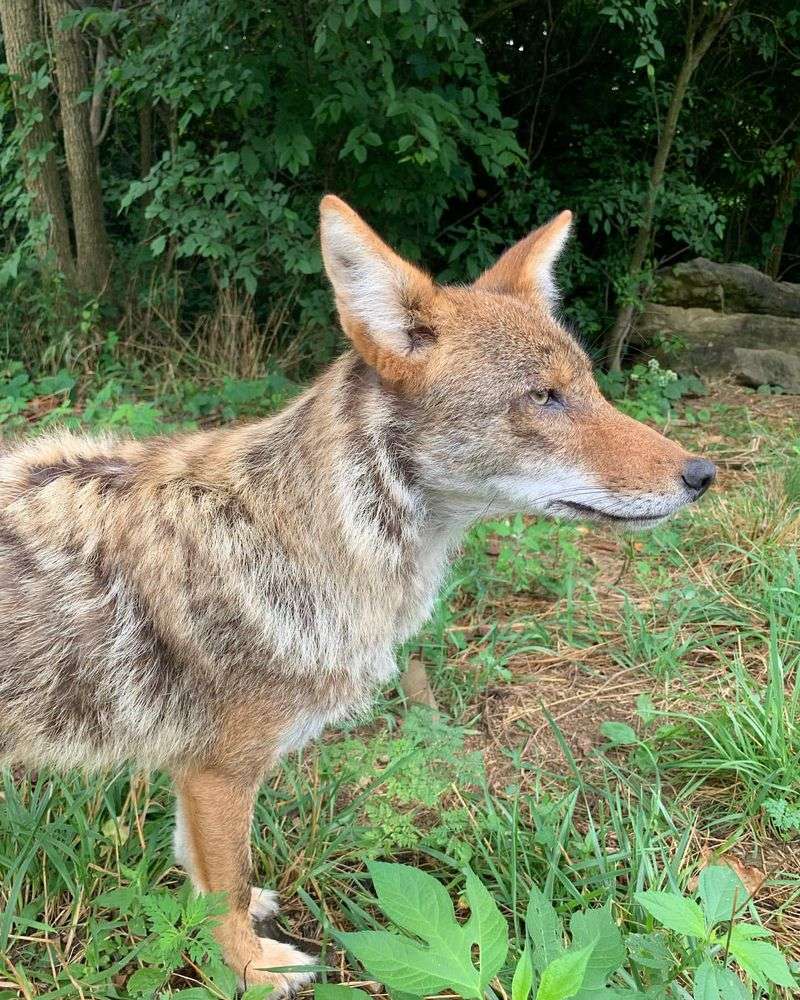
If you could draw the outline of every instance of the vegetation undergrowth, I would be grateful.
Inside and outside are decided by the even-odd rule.
[[[507,956],[475,974],[486,996],[706,998],[777,997],[793,991],[800,923],[800,871],[788,845],[800,834],[797,772],[800,630],[797,548],[800,520],[795,483],[800,452],[800,423],[785,399],[718,389],[701,399],[671,400],[664,419],[686,443],[713,453],[723,467],[722,487],[695,511],[649,535],[623,537],[573,524],[510,519],[481,523],[471,532],[428,625],[400,654],[426,663],[439,711],[406,705],[400,693],[387,692],[372,717],[287,760],[261,793],[254,826],[257,881],[281,890],[286,930],[321,947],[322,999],[335,1000],[338,980],[351,992],[379,978],[394,997],[430,995],[449,985],[469,997],[463,980],[440,981],[397,982],[346,935],[381,931],[380,910],[397,926],[397,915],[374,898],[366,864],[402,862],[429,886],[419,905],[429,919],[433,898],[453,899],[455,927],[484,926],[479,906],[496,907],[509,936]],[[4,773],[0,818],[0,998],[232,997],[235,988],[208,935],[223,899],[193,900],[171,855],[172,802],[165,777],[122,774],[92,777]],[[0,394],[2,430],[11,436],[63,425],[147,434],[267,413],[299,388],[277,371],[256,379],[160,382],[124,365],[113,343],[96,379],[7,370]],[[663,905],[695,917],[708,879],[733,880],[739,878],[735,921],[676,926]],[[652,384],[641,390],[635,380],[624,388],[630,407],[651,405]],[[552,949],[536,951],[536,928],[550,927]],[[414,943],[421,928],[398,922]],[[788,966],[766,948],[773,944],[784,950]],[[548,983],[578,984],[570,995]]]

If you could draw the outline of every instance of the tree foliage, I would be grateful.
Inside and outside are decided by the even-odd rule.
[[[333,345],[331,317],[316,245],[316,204],[325,190],[348,197],[405,255],[426,261],[443,279],[468,279],[517,236],[564,206],[578,211],[577,239],[562,272],[568,315],[598,344],[621,308],[637,306],[658,263],[697,254],[752,263],[792,278],[798,262],[797,200],[800,110],[800,15],[790,0],[606,0],[361,0],[310,0],[303,4],[255,4],[238,0],[112,0],[84,4],[49,1],[21,45],[11,18],[4,19],[6,72],[0,79],[0,213],[0,281],[7,299],[0,316],[9,352],[24,350],[18,339],[54,315],[53,288],[103,298],[103,310],[128,323],[127,338],[169,337],[192,340],[200,353],[211,329],[234,339],[249,322],[259,365],[271,350],[300,342],[293,359],[319,361]],[[76,67],[85,66],[85,88],[76,101],[57,62],[69,40]],[[64,207],[54,170],[71,196],[68,225],[78,270],[64,256]],[[699,60],[698,47],[709,24],[718,26]],[[75,172],[76,135],[82,140],[82,166]],[[107,244],[114,258],[109,282],[105,277]],[[62,331],[72,314],[61,302]],[[53,283],[53,261],[64,279]]]

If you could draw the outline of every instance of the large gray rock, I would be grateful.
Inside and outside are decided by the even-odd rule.
[[[757,350],[737,347],[733,349],[735,358],[733,372],[738,381],[745,385],[756,387],[763,385],[777,386],[789,393],[800,394],[800,357],[777,350]]]
[[[660,271],[657,275],[652,300],[663,305],[710,309],[725,313],[753,313],[785,317],[800,318],[800,284],[774,281],[756,269],[744,264],[721,264],[701,257]]]
[[[685,308],[650,304],[640,318],[637,327],[638,336],[651,345],[666,341],[678,341],[685,346],[671,352],[669,347],[656,352],[669,366],[679,371],[698,371],[703,374],[722,375],[731,372],[736,362],[735,349],[742,348],[766,350],[773,349],[800,357],[800,319],[745,313],[725,314],[702,308]]]

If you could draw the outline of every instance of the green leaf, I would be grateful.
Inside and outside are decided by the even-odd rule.
[[[163,234],[156,237],[151,241],[150,246],[151,253],[153,257],[159,256],[164,250],[166,242],[166,238]]]
[[[707,924],[710,928],[719,922],[732,920],[735,905],[737,909],[745,903],[748,897],[748,893],[739,877],[729,866],[711,866],[702,870],[699,879],[699,892]]]
[[[693,996],[695,1000],[752,1000],[752,993],[732,971],[710,960],[706,959],[698,968],[695,974]]]
[[[563,953],[563,928],[554,908],[535,885],[532,889],[526,913],[526,931],[532,947],[532,962],[535,969],[541,974],[548,965]]]
[[[416,935],[425,940],[431,940],[431,931],[435,937],[447,932],[454,927],[459,928],[451,899],[445,888],[436,878],[421,870],[407,865],[373,862],[367,865],[380,906],[387,917],[399,927]]]
[[[693,996],[695,1000],[724,1000],[721,996],[717,980],[715,967],[710,960],[706,959],[698,968],[695,974]]]
[[[724,1000],[753,1000],[753,996],[751,988],[745,985],[742,981],[732,970],[717,966],[715,969],[717,984],[721,995]]]
[[[252,177],[258,172],[259,164],[259,160],[255,151],[250,147],[243,147],[240,154],[242,165],[246,174]]]
[[[440,882],[423,871],[404,865],[374,862],[368,865],[381,909],[400,928],[421,939],[424,945],[395,933],[367,931],[338,935],[341,941],[373,976],[391,988],[418,996],[450,987],[466,998],[482,998],[485,987],[503,966],[508,951],[508,930],[502,915],[486,889],[471,871],[467,871],[467,896],[471,909],[470,920],[463,926],[457,921],[450,896]],[[477,944],[479,969],[475,968],[472,949]]]
[[[376,17],[380,17],[382,8],[381,0],[368,0],[368,5],[371,11]]]
[[[142,968],[133,973],[128,980],[126,988],[128,992],[134,995],[152,993],[164,983],[165,977],[165,973],[162,969],[146,968]]]
[[[315,1000],[370,1000],[369,994],[362,990],[344,986],[324,984],[319,984],[314,987],[314,996]],[[242,1000],[247,1000],[245,995]]]
[[[466,895],[469,903],[471,915],[464,929],[471,937],[471,943],[478,946],[478,966],[482,992],[504,966],[508,952],[508,926],[496,904],[486,888],[470,869],[466,871]]]
[[[672,967],[676,963],[661,932],[653,932],[648,934],[628,934],[626,938],[627,951],[632,961],[643,967],[655,970],[664,971]]]
[[[536,1000],[568,1000],[576,995],[583,985],[588,963],[594,947],[594,942],[589,945],[576,951],[570,951],[551,962],[544,971],[536,996]]]
[[[512,980],[512,1000],[528,1000],[531,992],[533,980],[533,969],[531,959],[529,946],[526,941],[526,945],[517,963]]]
[[[610,903],[605,906],[575,913],[570,922],[573,948],[583,948],[593,943],[593,949],[586,969],[586,973],[580,995],[588,1000],[591,994],[603,990],[607,980],[624,963],[626,954],[621,933],[613,920]]]
[[[74,377],[66,370],[62,369],[56,375],[42,377],[36,384],[36,392],[45,395],[52,395],[63,392],[69,392],[74,388],[76,381]]]
[[[662,925],[679,933],[698,938],[705,938],[707,931],[704,916],[699,906],[695,901],[671,892],[651,891],[635,893],[635,900]]]
[[[747,925],[734,925],[730,937],[729,951],[741,968],[759,985],[764,989],[768,989],[767,981],[783,987],[798,989],[798,985],[791,973],[785,958],[779,950],[769,941],[754,939]]]
[[[459,991],[463,997],[478,999],[482,996],[478,975],[470,960],[467,966],[463,959],[454,961],[450,955],[433,948],[421,946],[399,935],[386,932],[363,931],[338,935],[340,941],[372,976],[392,989],[422,996],[449,988]]]
[[[610,721],[606,721],[601,724],[600,728],[602,735],[606,737],[613,745],[632,745],[638,743],[639,739],[634,729],[626,723]]]

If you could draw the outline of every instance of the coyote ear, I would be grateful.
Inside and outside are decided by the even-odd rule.
[[[563,211],[543,226],[535,230],[503,254],[497,262],[474,283],[477,288],[529,297],[538,295],[553,303],[557,300],[558,294],[553,274],[554,265],[568,238],[572,221],[572,212]]]
[[[343,200],[328,194],[321,202],[321,247],[325,268],[334,290],[337,308],[344,331],[367,362],[388,377],[400,379],[403,367],[416,368],[436,338],[432,328],[424,322],[425,313],[435,294],[435,287],[429,277],[394,253],[360,217]]]

